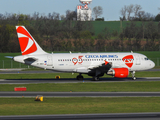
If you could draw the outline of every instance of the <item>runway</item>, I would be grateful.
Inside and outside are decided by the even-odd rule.
[[[83,80],[77,80],[74,78],[71,79],[71,78],[66,79],[68,78],[64,79],[0,79],[0,84],[24,84],[39,83],[80,83],[91,82],[89,83],[94,82],[92,83],[101,82],[134,82],[134,80],[131,79],[133,78],[126,78],[122,79],[116,78],[100,78],[100,81],[92,81],[92,78],[86,78]],[[135,81],[135,82],[138,81],[160,81],[160,77],[145,77],[143,78],[137,78]]]
[[[28,97],[36,97],[38,95],[42,95],[44,97],[160,97],[160,92],[0,92],[0,97],[23,97],[21,96]]]
[[[68,115],[36,115],[20,116],[0,116],[0,119],[2,120],[6,119],[4,120],[15,120],[19,119],[18,120],[22,119],[29,120],[43,120],[41,119],[50,120],[83,120],[81,119],[86,120],[152,120],[150,119],[155,120],[159,120],[160,118],[160,113],[127,113],[129,114],[125,113],[121,113],[117,114],[118,113],[114,114],[76,114],[72,115],[74,114]]]
[[[151,120],[149,119],[155,120],[159,120],[160,118],[160,113],[131,113],[127,114],[123,113],[118,113],[120,114],[86,114],[78,115],[80,114],[74,115],[39,115],[19,116],[0,116],[0,119],[3,120],[3,119],[8,120],[24,119],[33,120],[38,120],[42,119],[51,120],[96,120],[144,120]],[[0,97],[23,97],[21,96],[28,97],[35,97],[38,95],[43,95],[44,99],[46,98],[44,97],[160,97],[160,92],[0,92]],[[79,81],[75,79],[58,79],[60,80],[54,79],[31,79],[33,80],[25,79],[14,80],[10,79],[2,79],[0,80],[0,84],[17,84],[44,83],[80,83],[91,82],[95,83],[102,82],[127,82],[146,81],[160,81],[160,77],[154,78],[156,77],[146,77],[144,78],[136,78],[138,79],[134,81],[130,78],[121,79],[115,78],[101,78],[100,81],[92,81],[92,79],[91,78],[87,78],[82,81]],[[0,74],[17,74],[16,70],[15,72],[7,73],[4,72]],[[48,72],[49,71],[45,71],[47,74]],[[27,72],[30,73],[34,73],[32,72]],[[26,71],[23,72],[26,73]],[[42,72],[43,73],[45,72],[44,71]]]

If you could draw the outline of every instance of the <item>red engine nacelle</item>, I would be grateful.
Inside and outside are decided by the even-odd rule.
[[[117,78],[124,78],[128,77],[129,73],[129,70],[126,68],[113,68],[112,71],[109,72],[110,75],[112,75]]]

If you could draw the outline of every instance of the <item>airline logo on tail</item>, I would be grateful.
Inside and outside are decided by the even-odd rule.
[[[37,51],[37,47],[35,42],[33,38],[26,29],[22,26],[17,26],[17,32],[20,45],[21,49],[22,55],[26,55],[34,52]]]

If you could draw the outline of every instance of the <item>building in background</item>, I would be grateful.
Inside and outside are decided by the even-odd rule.
[[[93,1],[91,0],[80,0],[80,2],[84,5],[78,5],[77,8],[77,20],[80,21],[91,21],[92,19],[92,10],[89,6],[89,4]]]

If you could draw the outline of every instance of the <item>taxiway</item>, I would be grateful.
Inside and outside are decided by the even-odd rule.
[[[21,96],[26,97],[36,97],[37,95],[41,95],[45,97],[160,97],[160,92],[0,92],[0,97],[23,97]]]
[[[39,83],[77,83],[94,82],[92,83],[99,82],[132,82],[130,81],[134,82],[134,80],[131,79],[133,78],[126,78],[122,79],[116,78],[100,78],[100,81],[92,81],[92,79],[90,78],[86,78],[83,80],[81,80],[79,81],[73,78],[72,79],[70,78],[66,79],[68,78],[64,79],[0,79],[0,84],[24,84]],[[137,78],[135,81],[135,82],[138,81],[160,81],[160,77],[145,77],[143,78]]]

